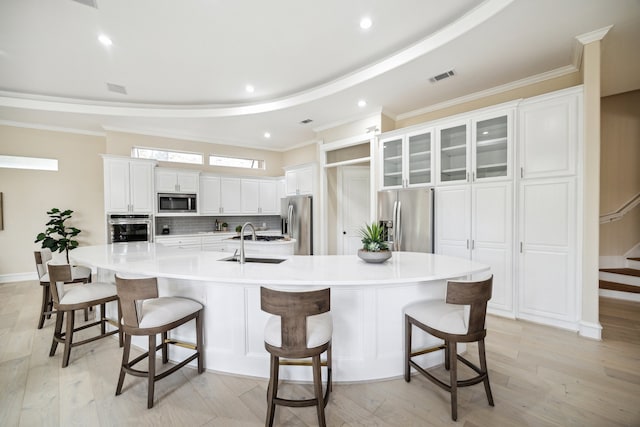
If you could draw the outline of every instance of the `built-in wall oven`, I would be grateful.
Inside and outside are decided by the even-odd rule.
[[[151,215],[137,214],[113,214],[108,216],[107,222],[108,228],[108,243],[150,242],[153,242],[153,221]]]

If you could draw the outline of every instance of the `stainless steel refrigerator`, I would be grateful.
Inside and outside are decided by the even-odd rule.
[[[380,223],[385,229],[385,235],[390,248],[394,251],[406,251],[434,253],[434,195],[433,188],[420,188],[418,189],[386,190],[378,192],[378,204],[377,217]]]
[[[312,197],[308,195],[304,196],[292,196],[281,199],[281,217],[282,233],[296,240],[294,247],[294,255],[313,255],[313,229],[312,224],[313,220],[312,211]]]

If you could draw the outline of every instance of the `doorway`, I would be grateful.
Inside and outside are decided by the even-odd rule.
[[[364,225],[370,221],[370,168],[367,166],[343,166],[338,169],[337,196],[337,252],[338,255],[347,255],[356,254],[357,250],[361,248],[361,241],[360,230]]]

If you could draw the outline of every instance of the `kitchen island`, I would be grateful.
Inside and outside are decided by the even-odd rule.
[[[268,315],[260,311],[260,285],[287,290],[306,290],[331,287],[331,310],[334,322],[333,343],[334,381],[354,381],[371,380],[401,376],[403,371],[403,307],[416,300],[444,298],[446,280],[488,273],[490,267],[468,260],[426,253],[395,252],[390,260],[382,264],[366,264],[355,255],[343,256],[285,256],[282,263],[240,263],[224,261],[230,254],[204,251],[185,251],[151,243],[136,243],[81,247],[69,253],[75,262],[91,265],[98,270],[98,280],[114,282],[114,272],[127,276],[158,276],[160,295],[180,295],[200,301],[205,307],[205,362],[208,370],[268,378],[269,358],[264,348],[263,330]],[[281,374],[282,378],[305,380],[310,379],[310,370],[287,366]],[[177,330],[177,338],[193,340],[193,327],[188,325]],[[425,364],[441,363],[443,357],[436,352],[425,356]],[[179,359],[181,349],[176,349],[172,355]],[[143,339],[137,344],[144,347]],[[428,341],[416,342],[420,346]]]

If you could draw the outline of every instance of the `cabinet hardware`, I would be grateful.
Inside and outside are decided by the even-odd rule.
[[[471,249],[474,250],[475,248],[475,240],[472,239],[471,242]]]
[[[520,242],[520,253],[523,253],[523,242]]]
[[[469,239],[467,239],[466,242],[466,248],[468,251],[469,247]]]
[[[521,173],[520,174],[522,179],[524,176],[524,171],[523,169],[525,168],[521,167],[520,170]]]
[[[472,182],[475,182],[476,179],[475,172],[474,170],[472,173]]]

